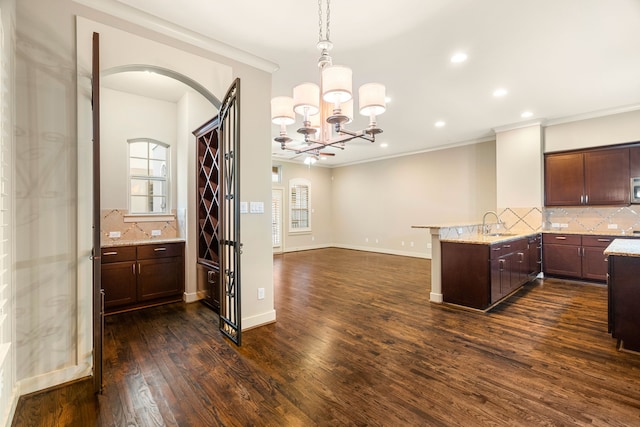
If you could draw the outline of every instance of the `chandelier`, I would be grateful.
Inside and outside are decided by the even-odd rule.
[[[385,86],[379,83],[368,83],[361,86],[358,91],[359,99],[359,113],[369,117],[369,124],[365,129],[357,131],[348,130],[344,126],[353,121],[352,70],[345,66],[333,64],[329,53],[333,46],[330,40],[330,0],[326,0],[326,14],[324,35],[322,17],[322,0],[318,0],[319,32],[319,39],[317,46],[321,53],[317,66],[321,72],[320,85],[308,82],[293,87],[293,97],[283,96],[274,97],[271,101],[271,112],[272,122],[280,126],[280,134],[273,140],[281,144],[281,150],[290,150],[299,154],[307,153],[316,158],[321,154],[320,150],[329,147],[344,149],[346,142],[358,138],[375,143],[375,136],[383,131],[377,127],[376,116],[381,114],[386,110],[385,95]],[[302,126],[296,131],[304,137],[304,144],[290,144],[294,140],[288,136],[286,127],[296,122],[295,113],[302,115]]]

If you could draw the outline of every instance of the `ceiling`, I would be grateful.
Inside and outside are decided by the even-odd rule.
[[[396,0],[334,0],[331,4],[331,34],[333,63],[352,67],[354,93],[361,84],[371,81],[385,83],[389,100],[386,113],[378,117],[378,125],[385,130],[373,143],[355,140],[321,164],[334,166],[492,139],[495,128],[541,121],[547,123],[570,117],[640,109],[640,0]],[[318,3],[310,0],[235,1],[221,0],[111,0],[105,2],[122,10],[143,14],[147,19],[184,28],[277,64],[280,68],[273,73],[272,96],[291,95],[293,86],[306,81],[319,82],[318,63]],[[461,50],[469,56],[464,63],[451,63],[450,57]],[[366,126],[367,118],[359,117],[348,127],[356,131]],[[274,157],[291,157],[272,142]],[[497,98],[492,93],[498,88],[506,88],[507,95]],[[299,121],[288,129],[289,136],[296,137]],[[533,114],[528,119],[520,116],[525,110]],[[273,136],[278,135],[279,127],[272,125]],[[444,127],[435,127],[436,121],[445,121]]]

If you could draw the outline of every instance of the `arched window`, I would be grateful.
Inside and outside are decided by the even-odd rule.
[[[168,144],[148,138],[137,138],[128,140],[129,148],[129,213],[134,214],[165,214],[169,212],[169,191],[170,187],[169,176],[169,156],[170,152]]]

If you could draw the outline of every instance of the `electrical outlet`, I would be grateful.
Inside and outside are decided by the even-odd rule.
[[[121,232],[119,231],[112,231],[110,232],[109,233],[109,238],[120,238],[121,236]]]
[[[376,244],[379,243],[379,239],[376,238],[375,241]]]
[[[403,246],[405,246],[405,242],[403,241],[401,242],[401,246],[405,247]]]
[[[617,229],[618,227],[618,225],[616,224],[608,224],[607,228],[610,229]]]
[[[157,230],[157,229],[155,230],[151,230],[151,236],[160,236],[161,234],[161,230]]]
[[[411,248],[412,247],[414,247],[414,243],[412,240],[410,243]]]
[[[432,244],[431,243],[427,243],[427,249],[431,249],[432,248]]]
[[[265,297],[265,288],[258,288],[258,298],[259,300],[263,300]]]
[[[560,228],[568,228],[569,225],[566,223],[561,223],[560,226]]]
[[[552,223],[551,226],[553,228],[560,228],[560,224],[558,223]]]
[[[368,243],[369,241],[369,239],[367,238],[365,238],[365,243]]]

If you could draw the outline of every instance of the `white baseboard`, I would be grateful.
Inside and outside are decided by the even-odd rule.
[[[384,248],[374,248],[367,246],[344,245],[340,244],[334,244],[327,247],[335,247],[339,248],[355,250],[386,254],[404,256],[425,259],[431,259],[431,254],[397,250]]]
[[[316,245],[301,246],[295,247],[289,247],[284,249],[283,252],[287,253],[288,252],[293,252],[309,250],[328,248],[334,246],[332,245],[323,244],[320,244]]]
[[[12,423],[18,401],[20,396],[18,392],[17,387],[14,387],[11,391],[11,398],[7,409],[0,420],[0,425],[5,426],[10,426]]]
[[[92,375],[92,367],[87,364],[82,364],[36,376],[18,381],[16,385],[18,395],[20,396],[42,390],[79,379],[88,377]]]
[[[183,299],[186,303],[190,303],[195,302],[201,300],[205,298],[206,291],[202,290],[195,292],[188,292],[190,293],[185,292],[183,295]]]
[[[443,303],[443,294],[439,293],[435,293],[431,292],[430,295],[430,302],[439,303]]]
[[[265,325],[270,323],[274,323],[276,320],[276,313],[275,309],[261,314],[245,318],[242,319],[242,331],[250,329]]]

